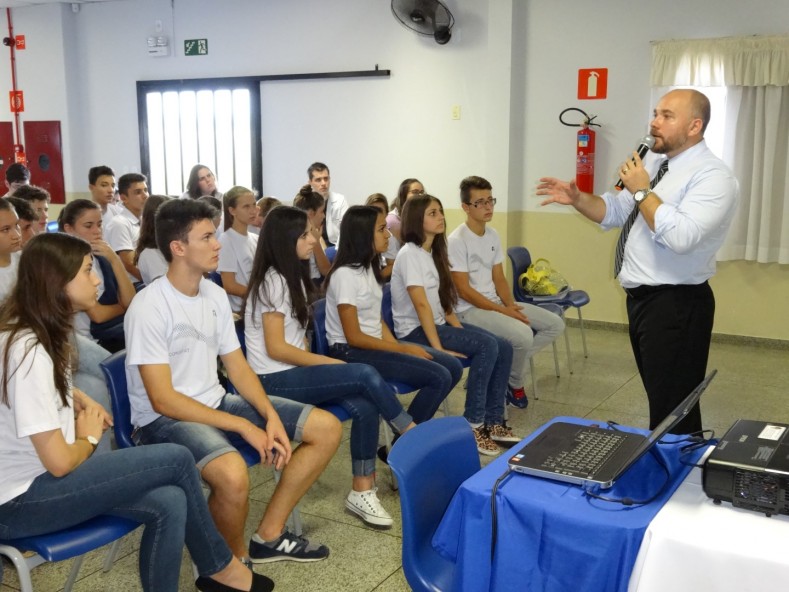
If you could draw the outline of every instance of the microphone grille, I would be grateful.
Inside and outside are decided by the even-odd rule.
[[[650,135],[646,135],[641,141],[642,144],[647,146],[650,149],[652,149],[655,143],[655,138]]]

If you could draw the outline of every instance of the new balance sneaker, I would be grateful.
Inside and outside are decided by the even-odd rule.
[[[515,407],[522,409],[528,407],[529,402],[523,387],[517,388],[508,387],[506,395],[507,403]]]
[[[497,444],[492,440],[487,428],[484,424],[476,428],[473,428],[474,435],[478,451],[481,454],[489,456],[496,456],[502,451]]]
[[[360,492],[352,490],[348,495],[345,502],[346,508],[357,515],[363,520],[368,523],[377,526],[392,526],[393,520],[389,513],[385,510],[377,496],[377,487],[372,489]]]
[[[267,563],[281,561],[312,562],[325,559],[329,554],[329,549],[323,545],[310,543],[306,538],[295,535],[286,530],[275,541],[261,543],[251,538],[249,545],[249,558],[254,563]]]
[[[514,434],[512,429],[507,424],[505,420],[500,424],[486,426],[491,439],[499,445],[507,448],[511,447],[522,439]]]

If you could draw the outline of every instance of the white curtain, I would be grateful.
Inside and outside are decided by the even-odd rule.
[[[740,183],[741,199],[739,210],[726,242],[718,254],[719,260],[745,259],[766,263],[770,262],[789,263],[789,36],[774,36],[653,42],[652,93],[662,93],[669,88],[693,86],[703,91],[705,87],[725,87],[725,102],[720,155],[732,168]],[[713,124],[718,117],[713,110]]]

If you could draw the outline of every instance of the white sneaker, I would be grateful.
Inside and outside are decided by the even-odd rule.
[[[391,526],[393,523],[393,519],[381,504],[377,496],[377,487],[370,490],[359,492],[351,490],[346,499],[345,504],[347,509],[356,514],[366,522],[373,525],[380,526]]]

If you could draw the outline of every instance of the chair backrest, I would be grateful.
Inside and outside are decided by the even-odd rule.
[[[403,545],[402,556],[404,573],[409,584],[415,591],[451,590],[454,565],[434,551],[431,544],[432,537],[458,487],[466,479],[480,469],[479,457],[470,425],[463,417],[445,417],[433,419],[418,425],[401,436],[390,451],[388,463],[398,479],[402,512]]]
[[[507,249],[507,253],[511,263],[513,287],[513,295],[516,301],[526,301],[530,299],[521,287],[519,278],[528,268],[532,262],[531,256],[527,248],[522,246],[514,246]]]
[[[325,323],[325,318],[326,314],[325,309],[326,303],[325,299],[319,299],[313,303],[312,308],[313,331],[312,342],[313,353],[329,356],[329,344],[326,336]]]
[[[208,279],[217,285],[223,288],[223,283],[222,281],[220,272],[216,271],[212,271],[207,274],[208,275]]]
[[[329,246],[324,251],[326,256],[330,263],[334,263],[333,262],[336,256],[336,250],[337,252],[336,246]]]
[[[126,355],[125,350],[121,350],[102,361],[99,365],[104,375],[110,397],[113,415],[115,436],[117,445],[121,448],[129,448],[135,445],[131,437],[132,431],[131,414],[125,370],[125,363]]]
[[[391,286],[388,282],[382,286],[382,297],[381,312],[382,318],[392,333],[394,334],[394,328],[392,306]]]

